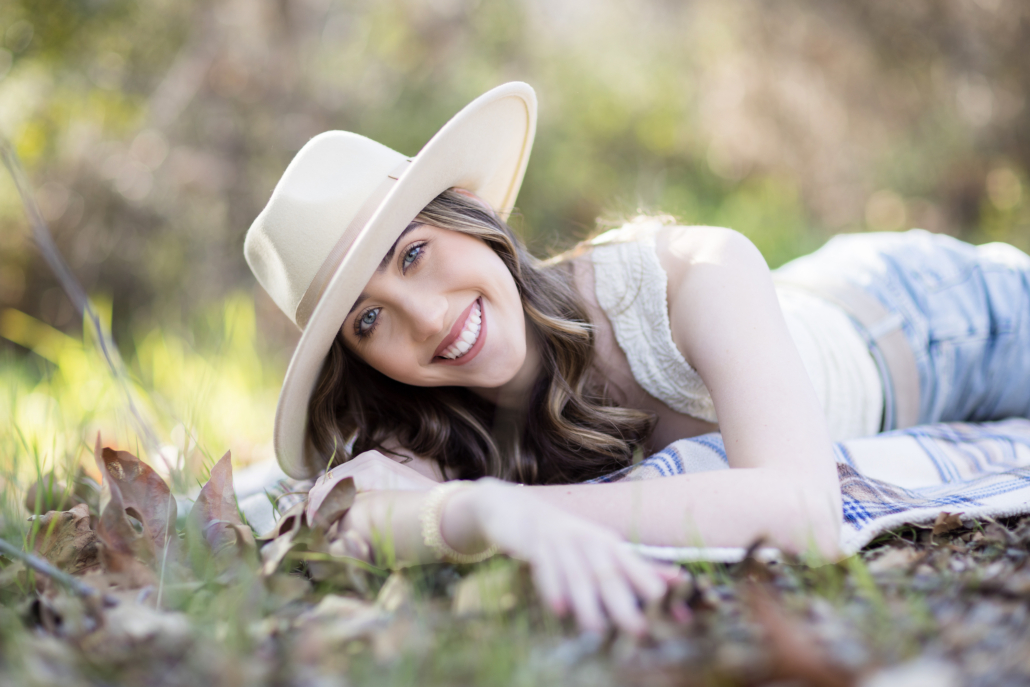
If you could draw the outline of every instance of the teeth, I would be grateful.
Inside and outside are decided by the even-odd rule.
[[[441,357],[453,360],[467,353],[477,340],[482,327],[482,317],[480,307],[478,301],[474,304],[464,328],[457,338],[447,350],[443,353]]]

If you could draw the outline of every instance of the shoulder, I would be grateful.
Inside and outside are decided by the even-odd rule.
[[[594,276],[590,267],[614,270],[605,274],[617,282],[622,261],[640,262],[640,249],[653,250],[666,277],[670,306],[675,295],[700,283],[727,281],[769,280],[769,271],[763,256],[747,237],[732,229],[709,226],[683,226],[664,223],[660,217],[646,221],[635,221],[607,232],[578,246],[576,251],[565,256],[573,268],[580,291],[589,297],[595,289]]]
[[[394,461],[407,466],[415,471],[436,482],[442,482],[449,478],[442,466],[436,461],[417,454],[403,445],[396,436],[389,436],[380,448],[382,453]]]
[[[771,274],[763,256],[749,239],[734,230],[714,227],[669,227],[656,238],[656,250],[659,260],[668,276],[667,299],[673,339],[685,357],[704,378],[711,372],[713,361],[732,362],[763,341],[769,342],[770,332],[783,322]]]
[[[668,276],[668,287],[670,296],[679,292],[686,286],[686,282],[734,280],[752,277],[768,279],[768,267],[762,255],[751,241],[741,233],[727,228],[707,226],[665,226],[655,233],[655,249],[660,263]]]

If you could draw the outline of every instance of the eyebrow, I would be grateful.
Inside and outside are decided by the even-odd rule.
[[[381,272],[386,269],[387,265],[392,259],[395,253],[397,246],[404,237],[411,231],[421,225],[421,223],[412,221],[403,231],[390,248],[377,268],[376,272]],[[346,317],[350,316],[364,301],[368,299],[368,295],[364,292],[362,292],[348,312]]]

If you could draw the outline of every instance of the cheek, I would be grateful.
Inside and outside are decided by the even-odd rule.
[[[367,354],[362,356],[366,363],[381,373],[395,380],[408,383],[413,373],[417,370],[418,366],[410,350],[406,350],[394,341],[387,341],[385,337],[381,337],[380,341],[374,343]]]

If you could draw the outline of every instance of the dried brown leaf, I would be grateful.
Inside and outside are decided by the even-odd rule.
[[[100,505],[100,515],[97,525],[97,534],[107,549],[149,561],[154,559],[154,542],[147,534],[145,530],[138,532],[129,519],[119,486],[113,479],[104,479],[102,487]]]
[[[90,515],[87,504],[80,503],[68,511],[51,511],[37,520],[38,530],[33,545],[35,552],[57,567],[71,574],[80,575],[100,569],[98,538],[96,532],[91,528]]]
[[[189,519],[198,532],[202,533],[211,550],[217,552],[228,546],[234,545],[240,549],[254,549],[254,539],[249,527],[244,524],[239,514],[234,491],[230,451],[226,453],[212,468],[208,482],[204,485],[189,514]]]
[[[357,492],[353,478],[348,476],[335,476],[331,471],[319,479],[309,492],[305,511],[307,521],[311,527],[316,527],[326,531],[338,520],[343,517],[352,504]]]
[[[338,652],[341,645],[354,640],[370,638],[388,627],[392,615],[379,606],[359,599],[329,594],[313,609],[298,616],[293,624],[300,635],[296,644],[299,663],[324,661],[326,653]]]
[[[80,639],[97,629],[103,623],[102,614],[93,600],[83,598],[56,585],[51,585],[46,593],[38,595],[34,611],[40,623],[52,634],[65,638]]]
[[[997,544],[1004,546],[1012,546],[1018,544],[1011,532],[999,522],[991,520],[984,528],[984,541],[988,543]]]
[[[455,589],[452,604],[452,613],[457,616],[484,615],[496,615],[514,609],[518,600],[519,569],[514,565],[481,567],[460,580]]]
[[[391,613],[411,605],[414,597],[414,588],[409,578],[400,571],[394,571],[384,584],[376,598],[376,604]]]
[[[272,575],[278,568],[284,558],[295,545],[294,541],[305,522],[304,512],[305,508],[305,503],[298,503],[286,512],[280,520],[276,530],[277,536],[261,548],[261,557],[262,561],[261,574],[267,576]]]
[[[29,573],[28,569],[22,561],[15,561],[0,569],[0,591],[10,587],[24,587],[27,583]]]
[[[958,529],[964,527],[961,517],[962,513],[950,513],[941,511],[935,521],[931,532],[934,536]]]
[[[868,563],[868,570],[873,574],[880,574],[894,570],[900,570],[907,571],[913,569],[924,560],[929,552],[922,552],[910,546],[904,547],[890,547],[875,559]]]
[[[43,514],[52,511],[69,511],[72,507],[85,502],[75,492],[70,489],[66,483],[57,480],[56,476],[52,470],[32,484],[26,492],[25,503],[26,510],[31,513]]]
[[[307,527],[306,512],[306,501],[300,501],[288,509],[281,517],[272,531],[258,538],[263,539],[270,540],[296,529],[300,527]]]
[[[772,664],[773,679],[793,681],[814,687],[849,687],[855,684],[855,677],[841,666],[833,662],[826,652],[822,650],[814,635],[799,622],[791,618],[765,586],[752,584],[746,588],[745,599],[758,625],[762,628]]]
[[[129,520],[118,484],[112,479],[104,479],[101,491],[100,507],[101,511],[96,530],[101,545],[99,559],[110,585],[127,589],[135,589],[155,584],[157,579],[146,563],[154,562],[154,542],[145,532],[137,532]]]
[[[151,467],[130,453],[101,446],[101,438],[98,433],[95,451],[96,462],[104,477],[105,483],[110,479],[118,485],[124,507],[128,514],[135,518],[141,523],[146,535],[152,542],[155,551],[163,551],[169,546],[175,554],[178,541],[175,528],[177,514],[176,503],[166,483]]]
[[[302,599],[311,591],[312,585],[308,579],[302,576],[296,575],[279,574],[266,578],[265,586],[274,601],[283,605]]]
[[[101,630],[88,638],[83,647],[91,656],[119,660],[131,660],[133,656],[140,656],[140,646],[146,646],[143,656],[155,655],[174,657],[181,656],[193,646],[193,630],[187,617],[181,613],[159,610],[147,605],[126,601],[104,613],[105,624]]]

